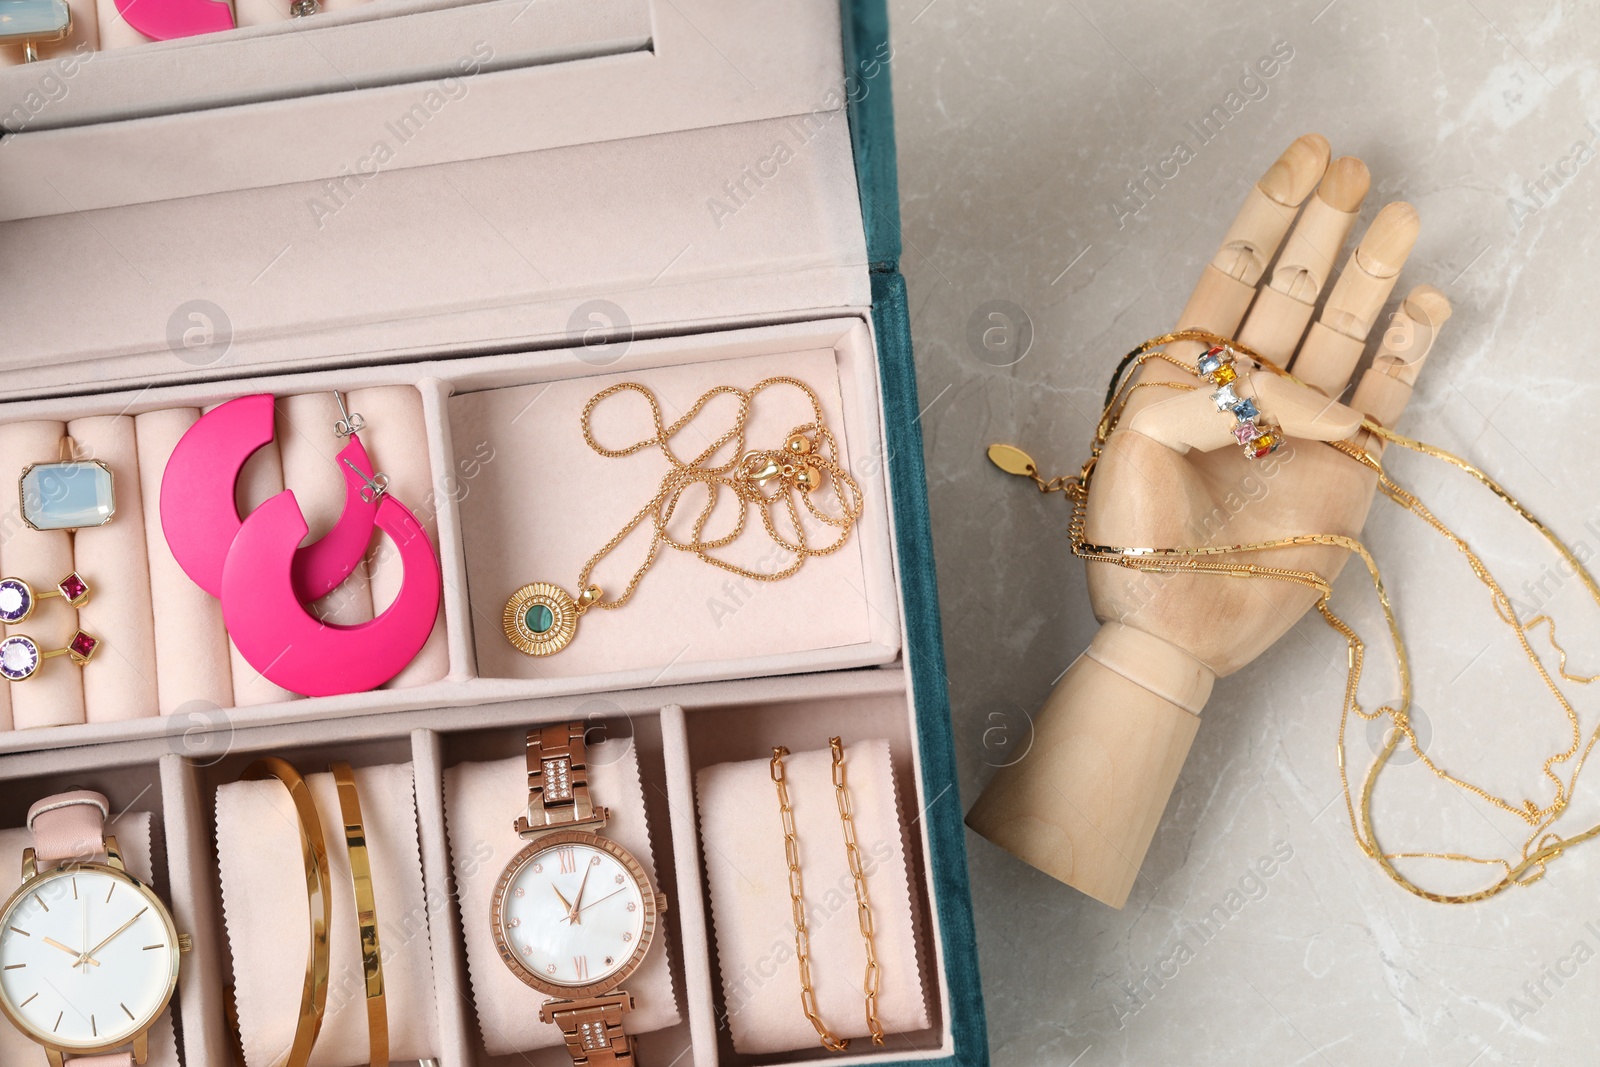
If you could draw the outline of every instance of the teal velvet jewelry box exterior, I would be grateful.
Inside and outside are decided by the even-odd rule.
[[[927,822],[937,921],[943,944],[954,1055],[935,1061],[902,1061],[967,1067],[988,1064],[989,1057],[950,710],[946,680],[913,351],[904,278],[899,269],[901,246],[890,68],[892,56],[885,0],[842,0],[842,20],[849,120],[871,276],[872,314],[879,352],[888,458],[892,471],[896,548],[905,608],[905,645],[917,715],[920,755],[930,799],[921,816]]]

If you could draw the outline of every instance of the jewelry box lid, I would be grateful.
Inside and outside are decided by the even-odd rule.
[[[867,254],[845,107],[865,83],[845,74],[838,5],[815,0],[759,8],[729,0],[606,0],[592,20],[602,54],[555,55],[546,41],[501,69],[508,48],[499,37],[478,66],[438,77],[50,128],[33,125],[0,141],[0,267],[12,325],[0,366],[29,371],[0,384],[0,396],[18,397],[160,379],[187,380],[261,370],[520,348],[569,340],[682,332],[725,323],[769,321],[870,304]],[[284,33],[249,27],[219,35],[215,46],[170,42],[102,52],[78,72],[85,101],[121,80],[143,93],[155,57],[176,66],[212,47],[243,61],[252,46],[274,49]],[[486,0],[301,31],[349,43],[378,28],[385,34],[546,5]],[[570,49],[587,26],[564,0],[551,6]],[[647,44],[629,43],[642,11],[649,13]],[[0,92],[19,68],[0,69]],[[367,44],[350,53],[379,63]]]

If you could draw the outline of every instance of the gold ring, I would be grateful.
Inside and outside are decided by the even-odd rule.
[[[326,1007],[329,973],[329,929],[331,913],[330,875],[325,842],[318,811],[306,782],[290,764],[276,757],[265,757],[249,765],[241,776],[241,780],[259,781],[274,777],[287,788],[300,824],[300,839],[307,891],[310,940],[307,969],[294,1039],[283,1067],[306,1067],[319,1034]]]
[[[342,760],[329,765],[337,790],[353,884],[359,928],[369,1034],[369,1067],[386,1067],[389,1063],[389,1029],[374,888],[359,795],[350,764]]]

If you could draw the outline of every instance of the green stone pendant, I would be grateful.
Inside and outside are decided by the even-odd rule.
[[[524,618],[528,630],[537,635],[542,635],[547,633],[555,623],[555,613],[543,602],[532,604],[525,613]]]
[[[524,586],[512,594],[506,604],[503,616],[503,628],[509,642],[520,651],[530,656],[547,656],[564,649],[574,636],[579,612],[576,601],[564,590],[550,583],[539,582]]]

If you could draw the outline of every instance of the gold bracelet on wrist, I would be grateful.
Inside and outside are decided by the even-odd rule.
[[[359,795],[349,762],[337,761],[328,766],[336,785],[354,891],[359,930],[369,1035],[369,1067],[386,1067],[389,1063],[389,1029],[374,888]]]
[[[326,1008],[329,973],[329,929],[331,914],[330,874],[324,837],[317,808],[305,780],[289,763],[276,757],[265,757],[249,765],[241,776],[241,780],[258,781],[274,777],[288,789],[300,826],[300,840],[308,899],[308,917],[310,937],[307,967],[295,1037],[282,1067],[306,1067],[319,1034]]]

